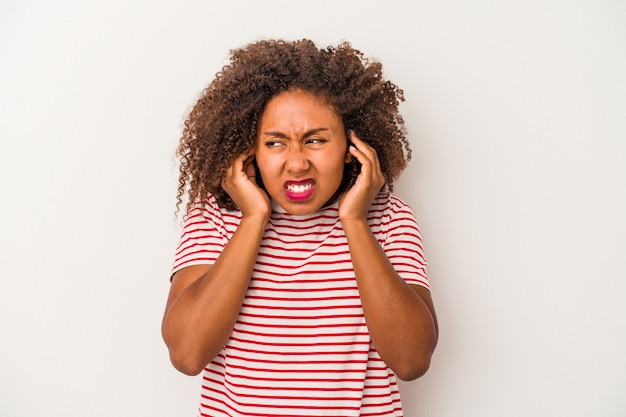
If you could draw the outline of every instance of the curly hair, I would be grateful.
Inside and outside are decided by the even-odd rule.
[[[393,83],[383,78],[381,63],[367,58],[348,42],[321,50],[310,40],[304,39],[291,42],[283,40],[262,40],[232,51],[229,61],[203,91],[186,119],[177,152],[180,159],[177,205],[178,211],[186,194],[188,198],[186,208],[187,213],[198,199],[203,199],[209,192],[214,195],[219,205],[231,210],[236,208],[230,197],[220,186],[227,169],[236,157],[253,149],[257,135],[258,123],[267,102],[282,92],[299,89],[325,99],[342,119],[347,132],[352,131],[376,150],[387,187],[391,191],[394,181],[404,169],[411,156],[405,125],[398,108],[404,97],[403,91]],[[353,162],[346,164],[341,189],[345,190],[353,185],[360,171],[359,164],[354,157]]]

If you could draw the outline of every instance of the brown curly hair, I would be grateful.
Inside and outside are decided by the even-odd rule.
[[[398,110],[400,101],[404,101],[403,91],[391,82],[383,79],[381,63],[367,58],[348,42],[321,50],[310,40],[304,39],[291,42],[283,40],[262,40],[232,51],[229,62],[202,93],[186,119],[177,152],[180,159],[180,170],[177,199],[178,209],[187,193],[186,213],[197,200],[212,192],[219,205],[232,210],[235,206],[229,195],[221,188],[221,181],[227,169],[236,157],[253,149],[257,135],[258,123],[267,102],[273,97],[288,90],[300,89],[323,98],[333,107],[343,120],[346,132],[352,131],[376,150],[388,189],[392,190],[393,182],[404,169],[411,156],[404,121]],[[360,171],[358,161],[353,157],[353,162],[346,164],[341,189],[345,190],[353,185]]]

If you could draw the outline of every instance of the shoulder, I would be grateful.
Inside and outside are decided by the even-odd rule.
[[[375,197],[370,209],[371,211],[382,212],[393,216],[394,214],[407,213],[414,214],[409,204],[395,194],[391,192],[386,191],[382,191]]]
[[[230,211],[225,208],[220,206],[213,194],[208,194],[206,197],[197,199],[194,204],[185,217],[184,221],[185,227],[209,223],[217,225],[223,225],[229,223],[238,223],[241,218],[241,213],[238,211]]]

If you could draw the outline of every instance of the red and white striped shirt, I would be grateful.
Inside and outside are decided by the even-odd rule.
[[[263,236],[247,293],[240,313],[229,340],[222,350],[204,370],[199,416],[259,417],[267,416],[402,416],[402,407],[396,377],[380,357],[372,344],[365,321],[347,241],[338,217],[337,205],[330,206],[310,215],[291,215],[274,203],[273,211]],[[408,283],[429,287],[419,229],[409,206],[392,193],[379,193],[367,214],[370,227],[396,271]],[[222,209],[210,195],[204,210],[194,209],[186,219],[172,273],[190,265],[213,264],[239,225],[241,212]]]

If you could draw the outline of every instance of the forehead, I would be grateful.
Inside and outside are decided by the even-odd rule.
[[[307,120],[328,123],[338,123],[343,124],[340,115],[332,105],[327,101],[325,97],[301,90],[290,90],[278,94],[270,99],[267,103],[261,116],[260,124],[288,123],[290,121],[303,121]]]

